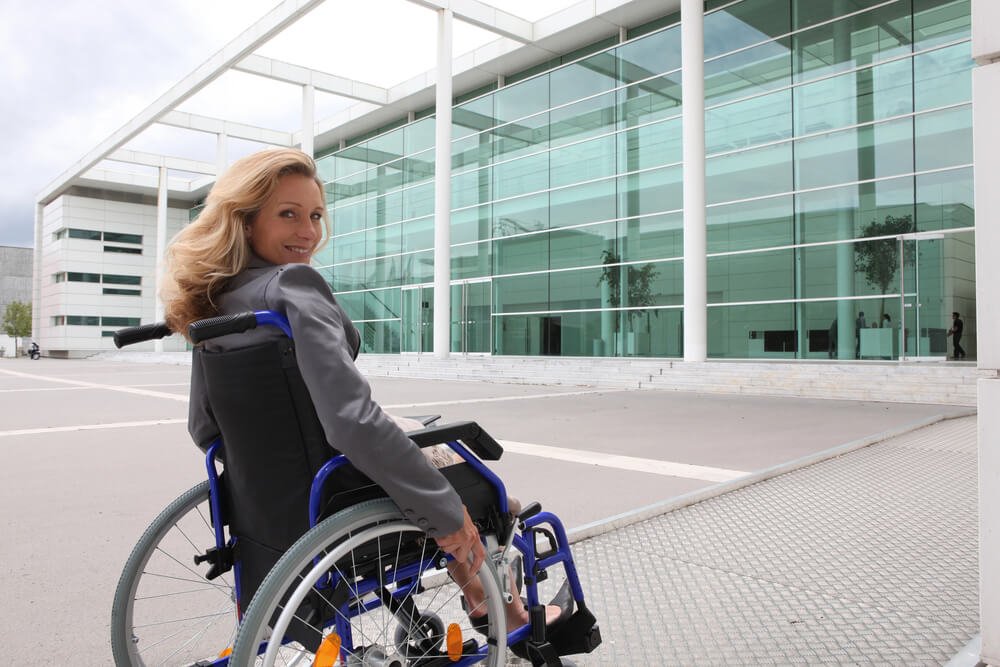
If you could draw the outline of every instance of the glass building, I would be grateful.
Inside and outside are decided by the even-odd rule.
[[[969,0],[719,0],[706,2],[704,34],[707,237],[707,349],[709,358],[880,359],[946,355],[952,311],[963,313],[969,358],[975,355],[975,291],[970,29]],[[507,355],[620,356],[683,356],[683,273],[681,29],[677,13],[628,31],[624,37],[590,45],[457,99],[453,109],[451,160],[451,345],[453,352]],[[365,351],[380,353],[431,352],[434,302],[434,108],[359,138],[318,158],[330,205],[333,236],[315,262],[362,333]]]

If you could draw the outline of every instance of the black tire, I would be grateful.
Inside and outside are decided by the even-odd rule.
[[[170,503],[151,523],[133,549],[125,565],[114,595],[111,618],[111,642],[114,661],[120,667],[139,667],[149,665],[190,665],[205,659],[215,659],[232,644],[237,626],[235,591],[232,571],[210,581],[204,578],[209,564],[194,565],[193,556],[204,552],[215,544],[209,511],[209,482],[205,481],[195,486]]]
[[[444,558],[433,541],[405,519],[391,500],[379,499],[358,504],[324,520],[295,543],[272,569],[256,593],[239,628],[232,657],[232,665],[276,665],[276,646],[259,656],[260,645],[269,638],[280,637],[288,643],[285,633],[294,616],[300,613],[299,600],[315,596],[312,586],[329,572],[341,572],[347,581],[357,582],[357,572],[365,572],[366,580],[386,591],[398,591],[392,581],[382,581],[383,574],[416,562],[432,564]],[[399,619],[381,603],[349,619],[351,635],[342,638],[348,665],[389,664],[411,665],[411,650],[428,651],[427,627],[456,625],[464,641],[484,651],[483,664],[494,666],[504,664],[506,652],[506,630],[503,603],[493,562],[488,557],[478,575],[487,596],[485,606],[489,619],[486,633],[489,641],[476,633],[462,608],[460,590],[443,571],[430,566],[424,572],[424,590],[411,596],[400,593],[400,597],[413,601],[421,618],[436,616],[443,618],[417,631],[419,649],[397,643]],[[323,638],[330,639],[332,627],[301,624],[298,629],[312,635],[310,640],[314,648]],[[372,603],[378,598],[372,593],[357,596],[347,587],[342,587],[347,604],[360,599]],[[303,644],[295,642],[284,645],[284,660],[290,651],[297,651],[309,661],[311,654]],[[324,600],[327,609],[322,612],[329,617],[334,615],[334,606]],[[435,643],[443,653],[446,643],[442,636]],[[355,590],[363,584],[354,582]]]

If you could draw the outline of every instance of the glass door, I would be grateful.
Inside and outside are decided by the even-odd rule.
[[[433,352],[433,285],[416,285],[402,288],[402,330],[401,351],[405,353]]]
[[[905,360],[943,360],[947,358],[950,315],[945,303],[953,298],[945,290],[947,265],[945,256],[946,238],[943,233],[915,233],[900,236],[901,309],[902,319],[899,335],[901,350],[900,357]]]
[[[455,281],[451,285],[451,351],[464,354],[491,354],[492,330],[492,284],[490,278]]]

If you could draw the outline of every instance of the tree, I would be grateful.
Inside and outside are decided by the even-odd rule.
[[[31,304],[18,301],[14,301],[9,303],[4,313],[2,326],[5,334],[15,339],[15,356],[20,348],[17,339],[27,337],[31,335]]]
[[[639,267],[631,265],[625,267],[627,291],[625,295],[628,306],[640,308],[625,311],[631,329],[634,318],[646,315],[646,333],[650,331],[650,313],[645,307],[655,305],[655,299],[652,290],[652,282],[660,273],[651,262]],[[613,251],[603,250],[602,255],[603,270],[597,284],[607,283],[609,288],[609,303],[614,308],[620,307],[622,298],[620,258]],[[614,331],[619,332],[619,318],[614,318]],[[651,314],[658,317],[659,311],[654,309]]]
[[[899,266],[900,243],[896,236],[914,231],[911,214],[907,214],[899,217],[888,215],[882,223],[875,220],[862,229],[862,238],[880,237],[873,240],[855,244],[855,267],[858,272],[864,274],[867,281],[871,286],[879,290],[883,297],[881,301],[879,317],[877,321],[881,324],[885,309],[885,295],[895,279]]]

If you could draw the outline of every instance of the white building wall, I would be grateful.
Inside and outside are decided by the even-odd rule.
[[[101,334],[122,327],[114,325],[80,325],[58,324],[56,318],[72,316],[140,318],[142,324],[152,323],[155,311],[156,205],[103,200],[72,195],[63,195],[44,208],[43,219],[41,265],[40,269],[42,309],[39,322],[39,343],[45,353],[73,355],[114,348],[112,339]],[[141,285],[56,281],[56,275],[69,272],[109,275],[141,276]],[[105,232],[142,235],[141,245],[103,240],[57,237],[60,231],[69,228]],[[168,213],[168,238],[172,238],[188,221],[187,209],[169,208]],[[107,288],[140,290],[141,296],[103,294]],[[105,251],[108,246],[141,249],[141,255]],[[165,341],[165,349],[184,349],[183,340]],[[153,349],[151,342],[137,345],[135,349]]]
[[[1000,187],[1000,122],[1000,45],[1000,4],[995,0],[972,0],[973,56],[979,65],[973,70],[973,113],[975,184],[978,362],[979,368],[993,371],[993,377],[980,379],[978,385],[978,412],[980,524],[980,585],[981,661],[991,665],[1000,666],[1000,508],[1000,380],[997,376],[1000,362],[1000,266],[996,259],[1000,253]]]

